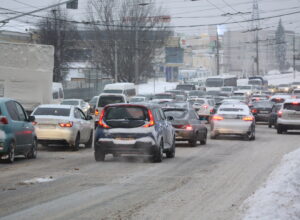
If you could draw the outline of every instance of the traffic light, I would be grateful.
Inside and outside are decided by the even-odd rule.
[[[72,0],[68,2],[67,1],[66,8],[69,9],[78,9],[78,0]]]

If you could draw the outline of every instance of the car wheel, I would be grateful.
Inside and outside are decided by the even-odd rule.
[[[246,133],[244,136],[244,140],[248,141],[252,140],[252,139],[254,135],[253,133],[255,132],[252,130],[251,131]]]
[[[34,139],[30,150],[26,156],[27,159],[35,159],[37,156],[37,141],[38,140]]]
[[[72,147],[73,152],[74,151],[78,151],[79,150],[80,140],[80,134],[77,134],[74,145]]]
[[[85,145],[86,148],[91,148],[92,147],[93,139],[93,130],[91,130],[91,132],[90,137],[88,141]]]
[[[212,133],[210,135],[210,139],[216,139],[217,137],[218,136]]]
[[[121,154],[117,153],[114,153],[112,154],[114,158],[118,158],[121,157]]]
[[[282,134],[283,132],[282,126],[281,125],[277,125],[277,134]]]
[[[9,163],[13,163],[15,159],[15,144],[16,143],[12,142],[10,144],[8,155],[8,157],[5,161]]]
[[[157,148],[156,150],[155,148],[155,152],[153,156],[153,162],[159,163],[162,162],[163,158],[163,141],[161,141],[158,147]]]
[[[269,121],[268,126],[268,128],[272,128],[272,125]]]
[[[166,152],[166,157],[169,158],[174,158],[175,156],[175,138],[174,136],[173,143],[171,149]]]
[[[204,135],[204,139],[200,140],[200,144],[202,145],[206,145],[207,139],[207,135],[208,134]]]
[[[99,147],[95,147],[94,155],[95,159],[95,160],[99,162],[100,161],[104,161],[105,159],[105,152]]]

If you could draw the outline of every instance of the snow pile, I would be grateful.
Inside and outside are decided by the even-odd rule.
[[[280,71],[278,70],[272,70],[268,72],[267,75],[279,75],[280,73]]]
[[[250,197],[246,200],[242,206],[245,214],[243,220],[252,220],[256,219],[263,220],[285,220],[300,219],[300,168],[300,149],[297,150],[286,155],[283,159],[279,167],[278,167],[273,171],[268,179],[265,184]]]
[[[23,181],[22,183],[27,184],[31,184],[42,183],[51,182],[55,180],[54,178],[50,176],[50,177],[35,178],[28,180]]]

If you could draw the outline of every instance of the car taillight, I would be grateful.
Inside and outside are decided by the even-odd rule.
[[[203,105],[202,107],[206,109],[208,108],[208,105]]]
[[[3,116],[4,117],[0,117],[0,124],[8,124],[8,119],[7,118]]]
[[[212,118],[212,120],[219,121],[224,120],[224,117],[218,115],[214,115]]]
[[[243,121],[253,121],[254,119],[254,117],[252,116],[245,116],[241,119],[243,119]]]
[[[253,113],[257,113],[258,112],[257,109],[252,109],[251,112]]]
[[[292,102],[292,105],[298,105],[300,103],[296,102]]]
[[[109,126],[104,122],[103,117],[104,119],[105,110],[104,108],[101,112],[99,119],[99,125],[104,128],[110,128],[110,126]]]
[[[150,127],[155,125],[154,118],[151,110],[148,110],[149,121],[150,122],[146,124],[142,127]]]
[[[99,110],[97,109],[96,108],[94,112],[95,116],[98,116],[99,114]]]
[[[277,114],[277,115],[279,118],[282,117],[283,112],[281,111],[280,110]]]
[[[36,121],[33,121],[32,124],[33,125],[35,126],[37,123]]]
[[[193,127],[190,125],[186,125],[185,128],[187,130],[193,130]]]
[[[60,128],[61,127],[64,127],[69,128],[73,126],[73,122],[70,122],[66,123],[59,123]]]

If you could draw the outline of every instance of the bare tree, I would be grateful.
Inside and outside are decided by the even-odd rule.
[[[99,65],[102,72],[114,78],[118,81],[137,82],[141,79],[150,77],[153,72],[153,63],[156,49],[161,48],[164,44],[171,33],[166,27],[166,23],[170,18],[167,16],[163,16],[161,9],[155,5],[154,1],[150,0],[144,3],[140,0],[90,0],[88,6],[89,17],[95,34],[95,38],[93,42],[94,51],[94,59]]]
[[[70,20],[66,10],[59,7],[57,7],[48,12],[47,16],[46,16],[39,21],[37,25],[40,38],[40,43],[49,45],[53,45],[55,49],[54,56],[54,67],[53,82],[61,82],[64,77],[62,72],[62,68],[66,67],[67,60],[65,54],[66,48],[72,46],[66,43],[71,41],[69,40],[77,34],[77,29],[76,25],[68,21]]]

